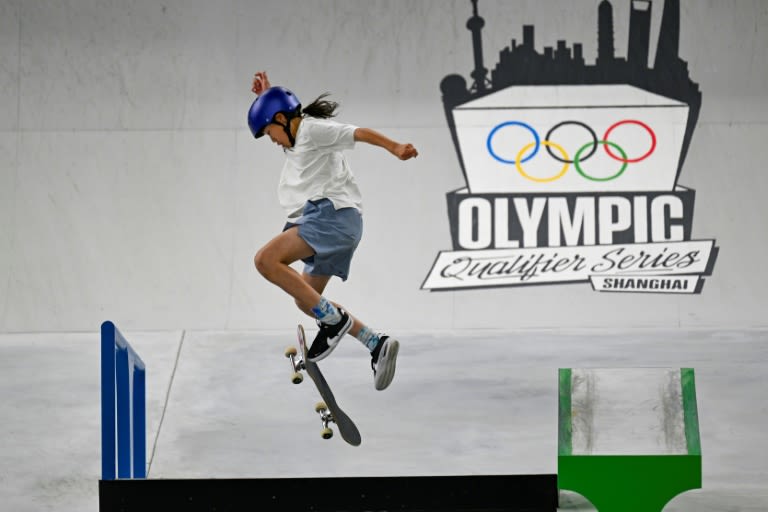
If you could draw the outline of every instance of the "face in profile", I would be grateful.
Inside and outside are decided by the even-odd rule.
[[[271,123],[264,128],[264,134],[270,138],[272,142],[284,148],[288,148],[293,147],[285,131],[284,127],[279,124]],[[279,123],[285,124],[287,120],[285,116],[279,113],[275,116],[275,120]]]

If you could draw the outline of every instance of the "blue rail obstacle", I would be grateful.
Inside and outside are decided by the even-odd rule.
[[[145,364],[117,328],[110,320],[101,324],[101,402],[102,424],[102,480],[146,478],[146,393]]]
[[[576,492],[589,499],[599,512],[659,512],[677,495],[688,490],[701,488],[702,476],[701,453],[694,373],[692,368],[567,369],[560,369],[558,477],[558,487]]]

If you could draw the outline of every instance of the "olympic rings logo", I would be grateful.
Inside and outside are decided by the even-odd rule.
[[[487,138],[487,148],[493,158],[505,164],[514,165],[519,173],[526,179],[536,182],[545,183],[558,180],[567,172],[571,163],[583,178],[593,181],[602,182],[614,180],[623,174],[630,163],[635,163],[643,161],[655,151],[657,140],[654,130],[649,126],[641,121],[633,119],[625,119],[615,123],[608,128],[600,140],[592,128],[583,122],[572,120],[563,121],[550,128],[543,141],[533,126],[521,121],[508,121],[501,123],[492,129]],[[616,143],[609,140],[611,133],[618,127],[624,125],[636,125],[641,127],[650,135],[651,141],[650,149],[638,157],[629,158],[624,149]],[[494,150],[492,142],[495,135],[502,129],[509,126],[517,126],[526,129],[533,137],[534,141],[523,146],[518,152],[514,160],[505,159],[498,155]],[[588,132],[591,139],[579,148],[571,159],[564,148],[551,140],[553,133],[560,128],[569,125],[573,125],[583,128]],[[606,177],[598,177],[587,174],[582,167],[581,163],[593,156],[601,144],[608,156],[622,164],[616,173]],[[539,151],[543,145],[551,157],[564,164],[557,173],[551,176],[542,178],[529,175],[524,169],[522,164],[532,159]],[[613,149],[621,155],[615,154]]]

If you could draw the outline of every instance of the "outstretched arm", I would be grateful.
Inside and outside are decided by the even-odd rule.
[[[367,128],[357,128],[354,133],[354,137],[355,141],[363,142],[378,146],[385,149],[401,160],[407,160],[418,156],[418,152],[414,146],[409,143],[403,144],[392,140],[377,131]]]

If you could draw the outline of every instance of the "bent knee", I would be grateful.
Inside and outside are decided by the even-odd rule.
[[[271,271],[274,267],[275,260],[270,255],[269,251],[264,248],[262,248],[255,254],[254,259],[254,264],[259,273],[266,277],[271,273]]]

